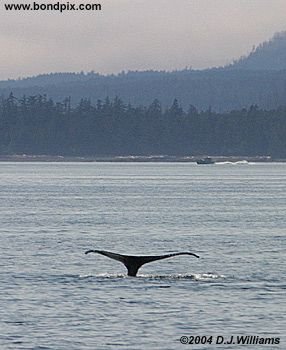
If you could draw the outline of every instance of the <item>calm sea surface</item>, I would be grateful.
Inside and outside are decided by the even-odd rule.
[[[97,349],[286,349],[285,329],[286,295],[285,267],[286,237],[286,164],[218,164],[207,166],[192,164],[165,163],[0,163],[0,274],[0,349],[70,350]],[[104,249],[124,254],[151,255],[188,250],[201,255],[200,260],[190,256],[181,256],[145,265],[140,269],[138,278],[126,277],[125,267],[120,263],[96,254],[84,255],[86,249]],[[218,344],[224,335],[225,342],[243,335],[277,338],[280,344],[267,345]],[[184,345],[179,342],[182,336],[212,337],[209,344]]]

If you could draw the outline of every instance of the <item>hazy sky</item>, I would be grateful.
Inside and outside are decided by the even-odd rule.
[[[101,3],[103,11],[89,12],[67,12],[63,13],[53,12],[9,12],[4,9],[4,3],[32,3],[32,0],[0,0],[0,79],[14,78],[59,71],[94,71],[102,73],[119,72],[123,70],[139,70],[152,69],[173,70],[187,67],[200,68],[223,65],[251,51],[252,46],[268,39],[276,32],[286,30],[285,16],[286,12],[286,0],[69,0],[70,3]],[[55,3],[59,0],[35,0],[39,3]],[[67,2],[60,0],[60,4]]]

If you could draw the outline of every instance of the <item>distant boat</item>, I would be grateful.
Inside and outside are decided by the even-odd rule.
[[[212,158],[208,157],[206,157],[201,159],[200,159],[196,161],[198,165],[202,165],[215,164],[215,162]]]

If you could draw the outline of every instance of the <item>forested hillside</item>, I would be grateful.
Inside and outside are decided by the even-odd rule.
[[[70,96],[75,104],[83,98],[90,98],[93,103],[108,96],[112,98],[117,96],[137,106],[150,104],[155,98],[159,99],[164,107],[170,105],[174,98],[178,98],[185,109],[190,103],[196,105],[199,110],[211,108],[219,112],[235,109],[247,108],[252,104],[258,104],[262,108],[271,109],[285,104],[286,98],[286,71],[245,71],[216,69],[202,72],[189,70],[169,73],[163,72],[147,72],[122,74],[118,76],[94,77],[70,82],[24,88],[11,87],[0,90],[1,95],[8,97],[11,91],[16,96],[46,94],[55,100],[63,100],[66,96]]]
[[[217,112],[229,111],[236,109],[249,108],[250,105],[256,104],[265,109],[274,109],[286,103],[286,33],[275,34],[273,39],[260,45],[250,53],[247,57],[243,57],[227,67],[216,68],[199,71],[190,69],[171,72],[158,71],[130,72],[104,76],[93,72],[87,73],[58,73],[42,75],[25,79],[0,81],[0,96],[8,97],[11,92],[17,97],[41,94],[46,94],[57,101],[63,100],[66,96],[70,96],[73,104],[79,103],[82,98],[88,98],[95,104],[98,98],[103,100],[107,95],[111,98],[119,97],[135,106],[151,104],[154,99],[159,99],[164,107],[170,106],[174,98],[178,98],[183,108],[187,109],[189,104],[193,104],[200,110],[205,110],[210,107]]]
[[[138,107],[126,104],[120,98],[99,100],[94,104],[88,99],[83,99],[77,104],[73,106],[69,98],[64,99],[62,103],[55,102],[44,95],[16,98],[12,94],[7,98],[2,98],[0,102],[0,155],[15,154],[86,155],[149,155],[153,154],[184,155],[226,155],[251,156],[268,155],[279,158],[286,157],[286,107],[268,111],[260,109],[253,104],[250,108],[224,113],[216,113],[210,109],[200,112],[192,104],[185,111],[176,100],[167,108],[162,108],[161,103],[156,99],[150,104],[145,107]]]
[[[259,70],[286,70],[286,32],[282,32],[274,35],[272,39],[264,42],[256,47],[254,46],[251,53],[248,56],[242,57],[234,62],[229,68],[236,69]]]

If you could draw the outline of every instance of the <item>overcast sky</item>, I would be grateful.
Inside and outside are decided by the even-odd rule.
[[[15,78],[51,72],[68,71],[94,71],[102,73],[115,73],[125,70],[144,70],[148,69],[167,70],[181,69],[186,67],[203,68],[223,65],[251,51],[252,46],[269,39],[276,32],[286,30],[285,16],[286,12],[286,0],[84,0],[69,0],[70,3],[102,3],[102,12],[66,12],[61,14],[56,12],[9,12],[4,9],[4,3],[32,3],[32,0],[0,0],[0,79]],[[36,0],[40,3],[54,3],[59,0]],[[65,4],[65,0],[59,1]]]

